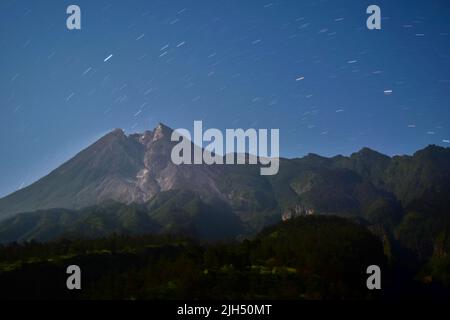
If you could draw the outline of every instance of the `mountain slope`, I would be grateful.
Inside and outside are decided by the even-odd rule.
[[[187,189],[201,193],[213,194],[220,196],[211,177],[211,172],[207,166],[175,166],[170,159],[170,154],[174,143],[170,141],[172,130],[161,124],[152,132],[148,131],[141,135],[132,135],[126,136],[122,130],[117,129],[108,134],[39,181],[0,200],[0,220],[21,212],[57,208],[76,209],[101,203],[108,200],[112,200],[124,203],[144,203],[161,191],[176,189]]]
[[[76,224],[80,217],[79,212],[86,208],[93,215],[95,205],[102,207],[105,202],[112,201],[131,206],[135,204],[143,206],[149,225],[158,224],[157,232],[187,232],[210,239],[218,229],[221,236],[228,237],[241,233],[252,234],[273,223],[300,215],[311,214],[322,214],[358,217],[385,226],[392,232],[407,213],[415,211],[424,214],[448,215],[450,201],[450,149],[430,146],[410,156],[399,156],[391,158],[366,148],[347,157],[339,156],[327,158],[312,154],[297,159],[280,159],[280,170],[276,176],[261,176],[259,166],[251,165],[174,165],[171,160],[171,152],[175,142],[170,141],[172,129],[160,123],[153,131],[147,131],[142,134],[125,135],[121,129],[114,130],[39,181],[0,200],[0,231],[5,230],[6,234],[15,234],[18,239],[32,239],[30,235],[38,234],[41,239],[54,234],[50,231],[39,232],[54,224],[62,226],[57,234],[70,232],[64,225],[65,221]],[[47,212],[28,214],[25,228],[17,214],[39,210]],[[107,225],[102,232],[114,232],[118,229],[113,225]],[[51,215],[52,209],[58,209],[60,213]],[[47,222],[47,227],[35,231]],[[48,218],[43,219],[37,218],[40,214]]]
[[[47,241],[60,238],[96,238],[115,234],[134,235],[167,233],[174,234],[183,234],[202,239],[213,240],[233,238],[244,232],[242,223],[227,204],[217,199],[205,202],[197,194],[187,191],[174,190],[160,193],[151,200],[145,204],[134,204],[126,205],[121,203],[109,201],[98,205],[84,208],[79,210],[57,209],[51,209],[19,214],[0,223],[0,243],[4,243],[16,241]]]
[[[128,178],[135,176],[143,165],[139,160],[143,154],[143,149],[135,140],[128,137],[120,130],[114,130],[61,166],[45,177],[24,189],[18,191],[0,200],[0,217],[4,218],[22,212],[54,208],[61,208],[74,209],[95,204],[108,199],[114,199],[118,201],[129,202],[133,199],[128,196],[136,189],[134,185]]]

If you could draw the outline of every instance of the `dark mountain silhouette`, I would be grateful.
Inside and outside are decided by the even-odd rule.
[[[328,158],[312,154],[297,159],[280,159],[280,172],[274,176],[261,176],[258,165],[174,165],[170,157],[174,142],[169,141],[173,130],[161,123],[155,130],[127,136],[121,129],[114,130],[39,181],[0,200],[0,241],[40,239],[45,240],[68,234],[83,236],[112,233],[181,232],[205,238],[223,238],[254,233],[265,226],[301,215],[321,214],[354,217],[381,226],[381,234],[388,233],[393,237],[399,225],[402,233],[415,232],[413,223],[406,223],[404,218],[412,213],[425,215],[435,223],[446,222],[450,205],[450,149],[432,145],[410,156],[388,157],[366,147],[349,157],[339,156]],[[440,229],[432,230],[428,253]]]

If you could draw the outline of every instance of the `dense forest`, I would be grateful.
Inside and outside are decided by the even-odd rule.
[[[450,297],[450,266],[448,233],[439,236],[436,247],[429,259],[421,259],[411,250],[396,242],[390,242],[382,238],[372,226],[368,227],[360,221],[331,216],[309,216],[297,218],[266,228],[255,237],[241,241],[223,242],[202,242],[181,236],[161,235],[115,235],[94,239],[61,239],[45,243],[31,242],[0,245],[0,298],[5,299],[195,299],[371,299],[420,297],[435,298]],[[66,268],[70,265],[79,265],[82,271],[82,290],[69,291],[66,287]],[[382,273],[382,289],[370,291],[366,286],[366,267],[374,264],[380,266]]]
[[[226,172],[217,171],[217,189],[222,191],[222,200],[183,189],[160,192],[146,202],[127,204],[111,201],[79,209],[50,209],[20,214],[0,222],[0,266],[0,298],[67,299],[350,299],[435,298],[450,297],[450,149],[430,146],[410,156],[388,157],[365,148],[349,157],[326,158],[311,154],[301,159],[283,160],[279,175],[266,179],[245,166],[228,167]],[[79,265],[82,272],[82,291],[69,291],[66,286],[68,265]],[[379,265],[382,275],[382,290],[368,290],[366,268],[371,265]]]

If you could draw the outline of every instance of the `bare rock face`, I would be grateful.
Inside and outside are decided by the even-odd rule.
[[[106,135],[45,177],[35,183],[0,200],[0,219],[22,212],[54,208],[76,209],[100,203],[109,200],[113,200],[124,203],[145,203],[160,192],[177,189],[194,191],[206,197],[214,196],[224,198],[215,184],[215,176],[216,170],[205,165],[187,165],[175,166],[171,160],[171,151],[176,142],[171,142],[171,135],[173,130],[163,124],[159,124],[153,131],[147,131],[141,134],[134,134],[127,136],[121,129],[116,129]]]
[[[258,230],[268,224],[300,215],[318,214],[349,215],[361,216],[370,219],[379,217],[379,212],[388,212],[392,221],[398,221],[402,213],[397,202],[408,203],[417,199],[424,199],[446,213],[450,207],[450,166],[450,149],[431,146],[411,156],[389,158],[367,149],[348,157],[326,158],[314,155],[296,159],[281,159],[280,172],[275,176],[261,176],[259,166],[245,165],[175,165],[171,159],[171,153],[176,142],[171,141],[172,129],[160,123],[154,130],[138,134],[127,135],[120,129],[114,130],[35,183],[0,200],[0,220],[22,213],[48,209],[77,209],[101,204],[111,200],[125,205],[134,203],[147,205],[151,202],[159,205],[151,205],[152,212],[161,221],[170,225],[179,218],[180,206],[186,205],[183,221],[192,219],[191,212],[200,212],[198,223],[203,231],[209,229],[204,225],[211,215],[218,218],[222,208],[224,217],[236,216],[251,229]]]
[[[204,165],[184,165],[176,166],[171,160],[171,153],[172,149],[176,143],[171,141],[171,137],[173,130],[163,124],[159,124],[153,132],[147,132],[139,137],[139,141],[142,145],[144,149],[142,161],[144,167],[136,174],[136,186],[140,195],[137,199],[142,202],[146,202],[160,192],[172,190],[189,190],[206,196],[206,194],[223,197],[214,182],[215,172],[211,167]]]
[[[282,215],[282,220],[285,221],[293,219],[297,217],[313,215],[314,213],[314,209],[310,208],[308,208],[302,204],[300,203],[299,203],[287,209]]]

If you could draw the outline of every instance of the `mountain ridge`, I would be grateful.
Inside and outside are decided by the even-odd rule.
[[[242,225],[236,229],[254,232],[285,217],[308,212],[331,215],[357,216],[374,221],[381,219],[388,225],[396,224],[410,203],[422,202],[421,207],[432,206],[444,211],[450,206],[448,197],[443,196],[450,194],[450,149],[431,145],[408,156],[389,157],[366,147],[348,156],[323,157],[314,154],[292,159],[280,158],[280,173],[274,176],[261,176],[257,165],[174,165],[171,160],[171,150],[176,143],[170,140],[173,129],[161,123],[153,130],[138,134],[127,134],[121,129],[113,130],[35,183],[0,200],[0,223],[22,213],[55,209],[77,211],[111,201],[128,205],[149,203],[160,195],[174,194],[175,199],[186,192],[199,199],[198,206],[209,209],[212,215],[227,207],[225,216],[232,220],[237,217]],[[181,206],[174,208],[183,224],[191,213]],[[165,224],[176,223],[174,214],[164,208],[163,213],[174,218]],[[159,211],[154,206],[150,211]],[[200,210],[197,214],[205,214]]]

